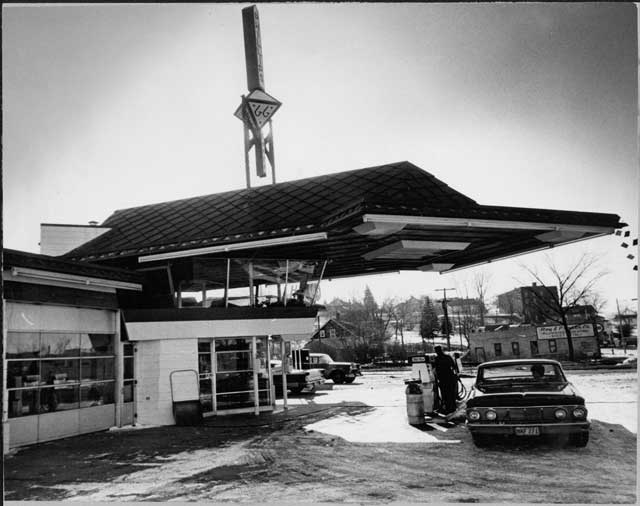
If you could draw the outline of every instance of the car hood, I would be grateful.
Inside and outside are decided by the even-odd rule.
[[[584,404],[584,399],[570,382],[546,385],[506,386],[479,389],[477,385],[472,389],[466,407],[499,406],[537,406],[567,404]]]

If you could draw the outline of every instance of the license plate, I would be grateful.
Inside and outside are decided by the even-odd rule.
[[[536,436],[540,435],[540,432],[539,427],[516,427],[515,430],[515,435],[520,436]]]

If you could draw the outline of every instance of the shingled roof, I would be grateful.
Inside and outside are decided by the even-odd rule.
[[[237,240],[256,237],[266,234],[270,236],[284,234],[293,229],[308,231],[319,230],[326,223],[353,207],[367,203],[401,203],[406,206],[443,208],[478,207],[476,202],[451,188],[430,174],[407,162],[349,171],[254,188],[207,195],[115,211],[100,227],[110,227],[112,230],[68,253],[65,257],[83,259],[135,255],[163,246],[163,251],[208,244],[214,241]]]
[[[375,271],[415,268],[419,262],[377,262],[373,267],[362,262],[363,253],[379,247],[381,238],[364,237],[354,232],[352,228],[362,223],[364,214],[459,218],[474,220],[518,221],[601,227],[612,229],[622,226],[617,215],[481,205],[445,184],[431,174],[408,162],[398,163],[348,171],[254,188],[207,195],[115,211],[101,226],[112,229],[66,254],[65,258],[118,265],[120,261],[146,255],[191,250],[213,246],[323,232],[329,237],[320,245],[297,245],[294,251],[273,247],[269,252],[271,258],[323,258],[330,258],[334,265],[329,269],[336,276]],[[444,227],[405,227],[401,233],[381,240],[461,240],[475,243],[475,254],[451,253],[448,261],[461,265],[494,258],[499,255],[530,251],[541,245],[532,232],[511,231],[507,234],[475,227],[470,223],[468,228],[452,231]]]

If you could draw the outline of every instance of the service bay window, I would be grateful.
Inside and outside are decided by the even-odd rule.
[[[7,384],[9,400],[9,418],[33,415],[48,412],[59,411],[114,403],[115,369],[114,334],[107,334],[34,332],[8,332],[6,356],[7,360]]]

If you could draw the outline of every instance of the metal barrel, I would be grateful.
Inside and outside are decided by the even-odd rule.
[[[423,425],[425,421],[424,403],[422,387],[416,383],[412,383],[407,386],[406,393],[407,417],[410,425]]]

